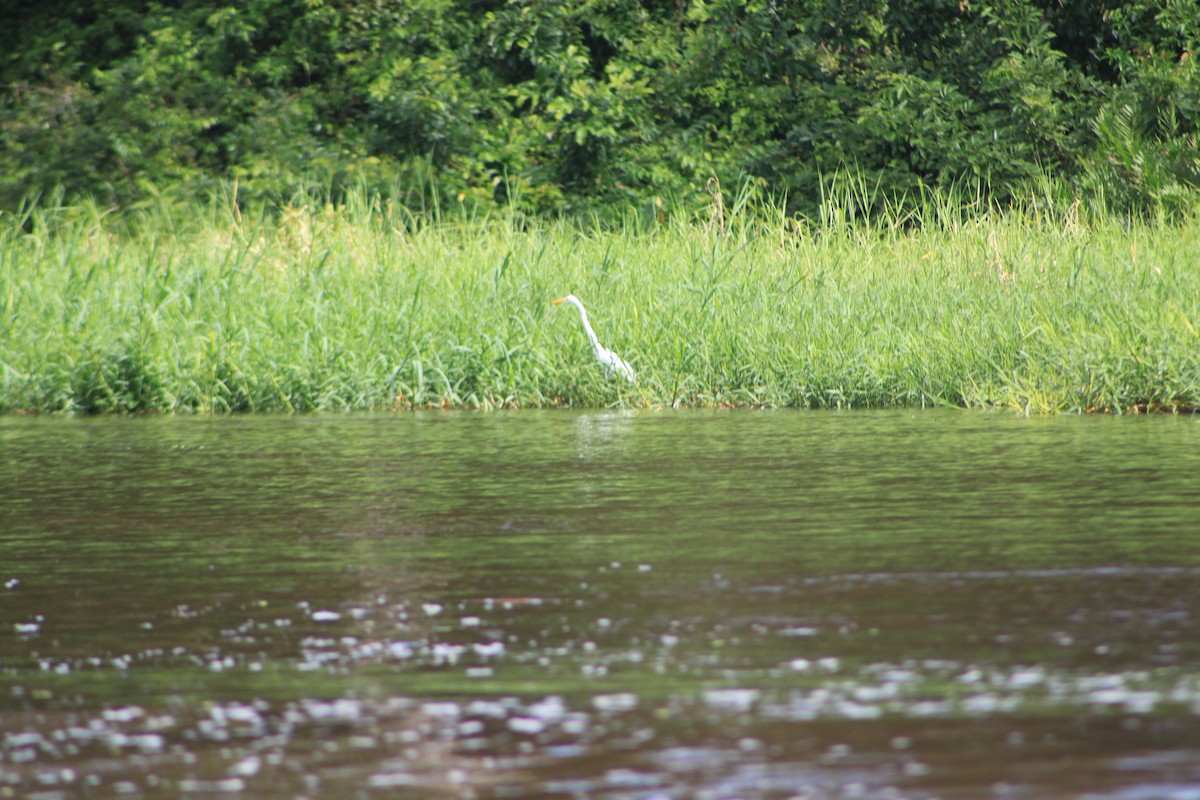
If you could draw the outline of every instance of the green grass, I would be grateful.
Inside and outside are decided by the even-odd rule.
[[[652,405],[846,407],[922,406],[999,407],[1038,413],[1196,408],[1200,399],[1200,217],[1165,223],[1086,218],[1078,208],[1034,203],[1002,213],[970,214],[956,197],[930,197],[913,211],[859,221],[852,193],[830,200],[820,220],[800,223],[735,202],[724,221],[646,223],[635,218],[617,231],[496,218],[456,223],[429,222],[356,196],[344,207],[291,208],[251,216],[228,201],[182,209],[164,206],[118,216],[85,204],[0,216],[0,412],[238,412],[386,408]],[[640,378],[635,386],[608,379],[594,361],[574,309],[549,304],[570,291],[585,301],[601,341],[632,363]]]

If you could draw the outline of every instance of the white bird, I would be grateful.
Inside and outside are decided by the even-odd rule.
[[[555,305],[565,302],[572,304],[579,310],[583,326],[592,346],[596,358],[604,368],[608,375],[615,373],[631,383],[635,382],[636,376],[629,364],[612,351],[601,345],[589,321],[587,313],[581,301],[572,294],[552,301]]]

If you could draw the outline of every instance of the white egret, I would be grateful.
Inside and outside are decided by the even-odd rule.
[[[630,365],[615,353],[601,345],[591,325],[586,311],[581,301],[572,294],[552,301],[555,305],[565,302],[572,304],[579,310],[583,326],[592,346],[596,358],[610,376],[614,373],[633,383],[636,377],[634,372]]]

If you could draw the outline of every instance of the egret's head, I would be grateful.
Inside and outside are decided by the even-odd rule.
[[[573,295],[567,295],[567,296],[552,300],[552,304],[557,305],[566,302],[574,304],[578,304],[579,302],[577,298]]]

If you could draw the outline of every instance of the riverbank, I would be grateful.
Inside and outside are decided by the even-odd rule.
[[[608,233],[504,218],[441,225],[360,199],[340,208],[291,208],[252,216],[232,203],[148,211],[116,219],[87,204],[0,218],[0,412],[212,412],[569,406],[992,407],[1035,413],[1191,409],[1200,404],[1200,219],[1165,224],[1084,218],[1076,207],[970,216],[952,203],[930,202],[924,216],[857,222],[843,207],[831,206],[819,223],[715,216],[698,222],[636,223]],[[571,292],[585,302],[600,340],[633,365],[636,383],[608,378],[593,358],[575,309],[549,302]]]

